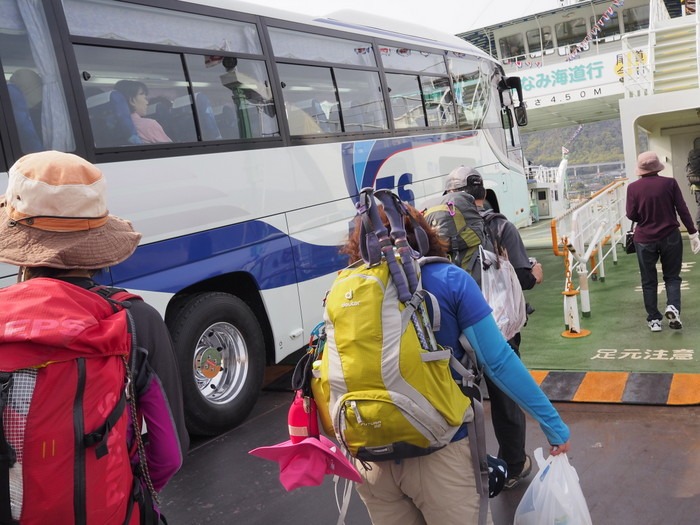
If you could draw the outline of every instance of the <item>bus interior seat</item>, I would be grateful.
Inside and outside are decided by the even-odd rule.
[[[43,143],[31,118],[28,106],[25,98],[21,90],[15,84],[7,83],[13,114],[19,135],[21,148],[24,153],[30,153],[44,150]]]
[[[197,140],[191,99],[190,95],[185,95],[174,99],[170,115],[169,123],[166,129],[168,136],[175,142],[196,142]]]
[[[214,140],[221,139],[222,135],[216,121],[209,97],[203,93],[199,92],[195,94],[195,102],[202,136],[202,140]]]
[[[217,124],[223,139],[240,139],[239,117],[236,109],[229,105],[224,105],[214,111]]]
[[[149,105],[147,110],[146,117],[156,120],[161,125],[168,136],[167,129],[170,125],[170,121],[171,115],[170,115],[172,104],[169,100],[164,97],[158,97],[152,100],[149,100]]]
[[[170,124],[168,127],[169,131],[168,135],[175,141],[182,142],[197,142],[198,139],[194,122],[194,117],[190,95],[184,95],[175,99],[172,106]],[[212,140],[221,139],[222,137],[213,112],[209,99],[204,93],[199,92],[194,95],[202,138],[202,140]]]
[[[143,143],[138,134],[131,118],[131,112],[127,101],[123,94],[115,90],[87,97],[86,102],[96,147],[106,147],[123,146]]]

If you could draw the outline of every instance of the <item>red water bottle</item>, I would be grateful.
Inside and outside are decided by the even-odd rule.
[[[288,425],[290,438],[293,443],[298,443],[309,437],[313,437],[318,439],[319,435],[317,408],[314,399],[311,397],[303,395],[301,390],[297,390],[292,404],[288,413]]]

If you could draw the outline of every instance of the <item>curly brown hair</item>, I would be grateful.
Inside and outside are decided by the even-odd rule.
[[[411,216],[426,233],[429,241],[429,248],[427,253],[423,254],[425,256],[436,256],[447,257],[448,242],[439,236],[437,232],[428,223],[422,213],[407,203],[404,203]],[[340,253],[348,255],[350,265],[361,258],[360,245],[361,218],[358,214],[354,221],[352,230],[347,240],[345,245],[341,248]],[[414,222],[409,219],[409,217],[404,217],[404,227],[406,231],[408,241],[414,248],[418,246],[414,231]],[[379,214],[384,225],[390,232],[390,227],[388,219],[382,205],[378,205]]]

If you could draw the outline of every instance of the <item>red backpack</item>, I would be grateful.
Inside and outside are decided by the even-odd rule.
[[[0,290],[0,471],[0,524],[37,525],[46,523],[104,525],[139,524],[139,510],[133,503],[139,484],[135,483],[127,440],[129,409],[125,388],[132,333],[123,302],[138,297],[125,291],[102,288],[92,291],[55,279],[37,278]]]

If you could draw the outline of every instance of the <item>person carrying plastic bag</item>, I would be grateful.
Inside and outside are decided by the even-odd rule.
[[[561,454],[544,459],[542,449],[538,447],[534,454],[539,470],[529,486],[516,510],[514,518],[514,525],[592,525],[590,514],[579,483],[579,479],[576,471],[570,463],[566,454]]]

